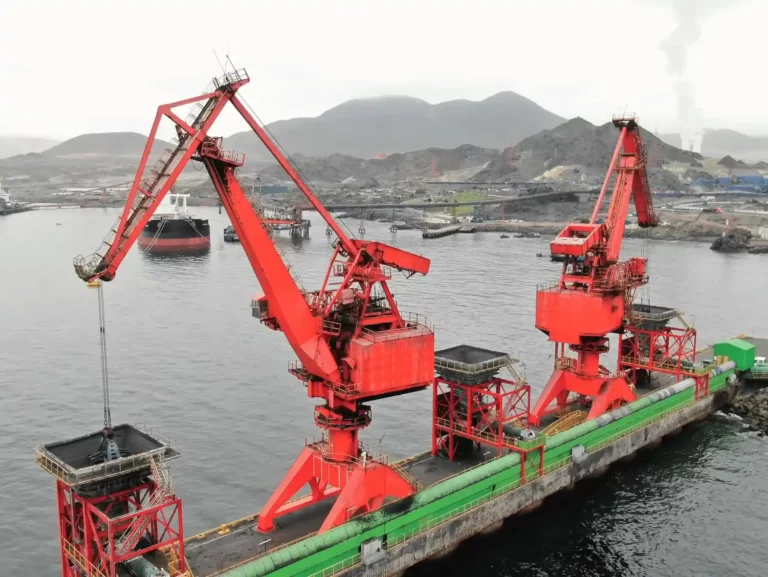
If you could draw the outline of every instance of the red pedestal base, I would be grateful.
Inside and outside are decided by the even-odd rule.
[[[539,425],[542,417],[565,408],[569,393],[573,392],[592,399],[592,406],[586,419],[592,419],[622,404],[636,400],[636,395],[625,378],[620,376],[582,376],[568,370],[556,369],[538,399],[530,418],[532,424]],[[550,408],[551,401],[556,401],[555,407]]]
[[[259,514],[257,529],[265,533],[274,530],[274,519],[331,497],[338,497],[318,532],[326,531],[347,521],[356,514],[369,512],[378,509],[387,497],[400,498],[414,494],[414,487],[404,478],[387,465],[378,461],[358,459],[345,462],[332,461],[324,457],[321,446],[306,446]],[[310,493],[300,498],[288,501],[305,486],[309,486]]]

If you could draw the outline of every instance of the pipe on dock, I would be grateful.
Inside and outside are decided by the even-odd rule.
[[[519,464],[521,460],[519,453],[510,453],[464,473],[431,486],[416,494],[407,508],[398,508],[391,512],[387,506],[358,519],[354,519],[342,525],[296,543],[224,573],[221,577],[261,577],[319,551],[360,535],[364,532],[389,520],[429,504]],[[681,393],[695,386],[695,379],[689,378],[649,394],[633,402],[549,438],[546,443],[546,450],[555,448],[606,425],[676,394]],[[735,361],[730,361],[711,368],[711,375],[716,376],[736,368]]]
[[[536,438],[536,434],[533,430],[517,427],[507,424],[503,426],[503,430],[506,435],[523,440],[528,441],[532,440]]]
[[[604,414],[592,420],[585,422],[548,439],[546,445],[546,449],[556,448],[572,440],[609,424],[621,418],[628,416],[653,404],[689,389],[695,387],[696,381],[692,378],[688,378],[650,393],[631,403],[622,406],[614,410]],[[710,373],[711,378],[736,368],[736,363],[732,360],[721,365],[713,366]]]
[[[127,561],[123,561],[122,564],[134,577],[171,577],[164,569],[159,568],[143,557],[141,556]]]

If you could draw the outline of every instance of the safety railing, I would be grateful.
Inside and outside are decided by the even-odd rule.
[[[551,436],[573,427],[584,422],[587,416],[587,411],[573,410],[562,414],[556,420],[541,431],[541,434],[545,436]]]
[[[221,76],[213,79],[213,86],[218,89],[219,88],[226,87],[239,82],[250,79],[245,69],[236,69]]]
[[[311,574],[307,577],[329,577],[336,575],[353,567],[354,566],[359,564],[361,556],[359,552],[348,558],[338,562],[333,565]]]
[[[552,281],[547,281],[537,284],[537,291],[552,291],[556,289],[559,289],[560,285],[560,280],[554,280]]]
[[[325,334],[333,336],[337,336],[341,333],[342,324],[338,322],[325,319],[322,324],[322,329]]]
[[[389,466],[389,458],[386,454],[379,452],[374,453],[368,445],[362,442],[358,442],[358,457],[354,457],[344,454],[336,454],[327,449],[330,446],[327,433],[323,432],[317,439],[317,436],[305,439],[305,446],[311,448],[321,454],[323,458],[341,464],[346,464],[350,465],[357,464],[378,463],[384,465]]]
[[[106,574],[100,569],[96,567],[69,541],[65,539],[62,539],[66,556],[82,569],[88,577],[106,577]]]
[[[406,326],[410,326],[412,327],[419,326],[423,326],[433,330],[434,326],[433,325],[426,316],[418,313],[400,311],[402,317],[406,322]]]
[[[360,393],[361,389],[361,383],[334,383],[329,386],[335,391],[342,396],[352,396]]]
[[[520,440],[514,437],[510,437],[502,432],[500,435],[478,430],[474,428],[468,430],[466,421],[455,421],[452,423],[447,419],[441,418],[437,418],[434,423],[443,430],[450,431],[461,435],[465,435],[473,439],[482,441],[491,446],[496,446],[501,445],[508,448],[520,448]]]
[[[645,305],[634,303],[633,304],[631,313],[636,317],[642,320],[648,320],[658,322],[662,322],[680,316],[681,313],[675,309],[670,309],[655,313],[650,311],[644,311]]]
[[[763,379],[768,378],[768,363],[755,363],[750,370],[751,375],[753,379]]]
[[[406,470],[404,466],[403,466],[398,463],[394,463],[388,466],[399,475],[408,482],[415,491],[419,491],[422,487],[422,484]]]
[[[557,359],[556,364],[556,368],[560,370],[574,370],[577,365],[576,359],[566,356],[562,356]]]
[[[620,439],[647,427],[656,422],[673,413],[695,404],[699,399],[694,398],[682,404],[674,406],[666,410],[644,420],[627,429],[618,432],[602,440],[598,443],[585,448],[587,453],[591,453],[599,450],[611,444]]]
[[[173,489],[170,475],[161,456],[153,456],[150,460],[151,470],[156,486],[148,502],[143,505],[141,509],[150,509],[159,505],[165,501],[166,497],[172,493]],[[133,518],[129,526],[122,534],[115,544],[115,550],[118,556],[122,556],[134,548],[136,544],[146,531],[147,528],[153,519],[150,515],[140,515]]]
[[[387,549],[389,550],[421,534],[471,511],[480,506],[507,494],[528,484],[531,480],[539,478],[539,472],[537,468],[526,475],[525,483],[520,479],[513,479],[497,487],[492,492],[477,498],[470,502],[459,506],[436,517],[432,518],[408,531],[401,534],[394,538],[387,538]],[[571,461],[571,457],[569,456],[544,467],[543,476],[568,465]]]
[[[628,356],[623,356],[619,359],[622,365],[635,365],[639,368],[651,370],[663,370],[671,372],[679,372],[683,375],[688,374],[698,375],[705,374],[711,371],[712,365],[706,365],[698,367],[685,365],[668,359],[652,360],[647,357],[637,357],[630,355]]]
[[[504,354],[490,360],[477,363],[467,363],[435,356],[435,367],[455,372],[467,374],[475,374],[489,372],[494,369],[498,370],[516,361],[508,355]]]
[[[414,332],[420,330],[422,333],[433,332],[433,328],[425,316],[414,313],[400,313],[405,323],[405,329],[378,330],[379,331],[364,327],[361,331],[361,336],[367,340],[377,342],[404,339],[412,337]]]
[[[168,560],[167,565],[171,577],[193,577],[191,571],[192,570],[181,571],[180,564],[181,566],[178,546],[174,544],[162,548],[161,551],[166,555]],[[188,562],[185,557],[185,567],[188,567]]]
[[[157,449],[137,455],[134,455],[79,469],[75,469],[61,462],[43,447],[38,447],[36,451],[37,455],[35,460],[43,469],[69,486],[75,486],[83,483],[110,478],[150,467],[150,458],[154,455],[163,455],[167,447],[161,447]]]
[[[241,567],[259,559],[267,554],[271,554],[317,535],[319,532],[313,532],[304,535],[293,540],[268,549],[266,547],[261,553],[238,562],[223,569],[218,570],[208,575],[208,577],[218,577],[230,572],[234,569]],[[188,550],[205,544],[203,543],[191,547],[187,547]],[[287,502],[286,505],[290,505],[295,499]],[[217,532],[219,528],[212,530]],[[205,536],[207,533],[201,534]]]

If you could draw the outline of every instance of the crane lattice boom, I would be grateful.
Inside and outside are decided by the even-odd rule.
[[[372,420],[368,401],[421,389],[431,384],[434,372],[434,335],[428,324],[419,315],[403,316],[388,286],[393,268],[409,275],[429,272],[429,259],[382,243],[349,238],[236,93],[250,80],[243,69],[219,77],[203,95],[159,107],[123,213],[94,255],[74,259],[76,273],[84,280],[113,280],[118,267],[163,198],[191,159],[204,165],[244,249],[264,294],[254,300],[254,312],[267,327],[283,332],[300,361],[290,371],[307,385],[308,396],[325,400],[315,408],[315,422],[324,432],[323,440],[306,447],[259,515],[258,530],[272,531],[275,518],[330,497],[337,498],[321,529],[325,530],[345,521],[352,515],[378,508],[387,497],[404,497],[415,491],[414,482],[388,466],[386,460],[362,453],[357,433]],[[338,238],[322,288],[307,292],[297,285],[266,229],[264,219],[252,205],[235,175],[246,159],[240,154],[222,149],[222,139],[207,135],[226,103],[232,104]],[[176,125],[176,147],[165,152],[151,169],[145,171],[161,118],[168,118]],[[183,121],[173,110],[181,105],[193,105],[190,115]],[[304,485],[311,489],[308,496],[290,500]]]

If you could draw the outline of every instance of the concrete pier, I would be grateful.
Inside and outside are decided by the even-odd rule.
[[[602,474],[614,463],[631,457],[640,449],[660,444],[664,437],[674,433],[686,425],[698,421],[717,410],[734,396],[738,387],[735,383],[709,397],[705,398],[631,433],[599,449],[574,458],[566,465],[466,512],[460,516],[449,520],[401,544],[385,550],[384,558],[372,565],[359,565],[339,574],[348,577],[389,577],[401,574],[404,570],[432,557],[444,555],[456,548],[457,544],[474,536],[493,530],[506,518],[533,508],[555,493],[571,488],[578,481]]]
[[[477,229],[475,226],[467,226],[453,225],[434,230],[424,230],[422,234],[423,238],[427,239],[439,238],[459,233],[475,233]]]

